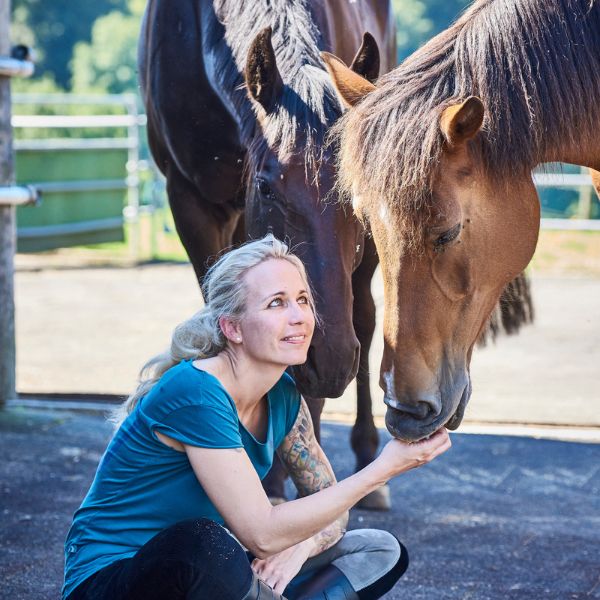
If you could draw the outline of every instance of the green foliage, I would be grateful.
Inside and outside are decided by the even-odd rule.
[[[34,47],[37,54],[36,77],[51,77],[62,89],[69,90],[71,75],[69,65],[76,42],[89,41],[93,24],[99,16],[114,10],[125,9],[126,0],[96,0],[92,1],[54,0],[12,0],[12,19],[11,36],[13,43],[24,43]]]
[[[116,10],[100,18],[94,23],[90,44],[81,42],[76,45],[72,62],[73,82],[73,91],[83,93],[99,91],[113,93],[135,92],[137,88],[137,78],[136,67],[137,45],[143,6],[139,0],[129,0],[127,14]]]
[[[398,60],[401,61],[432,37],[449,26],[471,1],[469,0],[393,0],[393,6],[396,19],[397,32]]]
[[[147,0],[100,0],[76,2],[69,0],[12,0],[12,39],[14,43],[24,43],[34,47],[37,54],[36,74],[32,80],[55,81],[59,88],[67,91],[117,93],[136,90],[136,49],[140,20]],[[433,36],[448,26],[465,7],[470,0],[393,0],[397,26],[398,58],[403,59]]]

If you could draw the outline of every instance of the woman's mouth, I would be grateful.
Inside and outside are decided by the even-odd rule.
[[[306,340],[306,335],[302,334],[296,334],[298,335],[293,335],[284,337],[282,341],[289,343],[296,344],[301,344],[305,342]]]

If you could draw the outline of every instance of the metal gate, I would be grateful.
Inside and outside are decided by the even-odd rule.
[[[15,94],[12,99],[15,110],[24,105],[35,105],[37,115],[13,115],[12,124],[15,129],[16,174],[18,183],[34,186],[42,196],[42,206],[25,206],[17,208],[17,252],[33,252],[63,247],[124,240],[124,225],[126,216],[132,219],[137,217],[139,204],[138,179],[139,157],[139,127],[145,125],[145,117],[138,114],[135,95],[90,96],[49,94]],[[116,112],[122,114],[100,114],[84,115],[52,114],[44,115],[39,113],[54,107],[54,112],[70,105],[89,106],[93,111]]]

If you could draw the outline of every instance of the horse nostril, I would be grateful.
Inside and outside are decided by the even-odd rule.
[[[387,404],[399,412],[404,413],[418,420],[425,420],[429,418],[438,416],[439,412],[436,407],[427,401],[419,401],[415,404],[408,404],[395,401],[386,401]]]

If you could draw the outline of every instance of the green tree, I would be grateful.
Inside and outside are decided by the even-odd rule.
[[[71,77],[69,65],[75,44],[80,41],[89,41],[93,24],[100,15],[125,7],[125,0],[100,0],[75,2],[71,0],[12,0],[12,17],[11,38],[14,43],[24,43],[34,47],[37,55],[36,72],[35,77],[51,76],[61,88],[69,90]]]
[[[137,43],[144,6],[143,0],[128,0],[126,12],[114,11],[97,19],[93,26],[90,43],[79,42],[75,47],[72,63],[73,81],[73,92],[88,92],[99,91],[112,93],[135,92],[137,88],[137,74],[136,67]]]
[[[393,0],[393,6],[396,19],[397,32],[398,60],[401,61],[431,38],[449,26],[471,1],[467,0]]]

